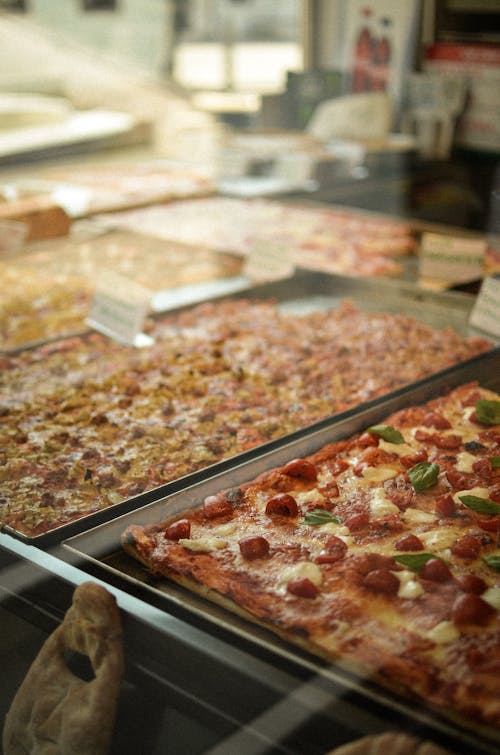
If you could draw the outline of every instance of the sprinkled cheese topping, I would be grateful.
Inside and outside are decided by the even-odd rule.
[[[438,644],[444,644],[452,641],[458,638],[460,633],[452,622],[444,620],[442,621],[426,633],[427,637]]]
[[[307,578],[317,586],[321,584],[323,578],[321,570],[319,566],[309,561],[303,561],[285,568],[281,573],[278,579],[279,583],[286,583],[294,579]]]
[[[192,539],[190,538],[183,538],[179,539],[178,543],[188,550],[194,552],[209,552],[225,548],[228,544],[227,540],[219,537],[207,537],[205,538]]]
[[[228,522],[223,524],[222,524],[216,528],[216,535],[219,537],[223,537],[228,536],[234,533],[236,529],[236,524],[233,522]]]
[[[325,500],[323,495],[315,488],[307,491],[294,492],[293,496],[299,505],[309,503],[317,503],[319,507],[321,503]]]
[[[419,597],[424,591],[423,587],[415,577],[415,573],[408,570],[397,572],[392,572],[396,575],[400,582],[400,586],[397,595],[401,598],[413,599]]]
[[[432,552],[448,548],[455,543],[457,536],[456,532],[452,529],[440,528],[436,528],[427,531],[419,533],[419,537],[423,543],[426,549]]]
[[[404,519],[408,522],[412,524],[425,523],[434,522],[436,518],[434,514],[410,507],[404,511],[402,515]]]
[[[406,443],[397,444],[389,442],[381,438],[378,444],[379,448],[387,452],[396,454],[400,456],[404,456],[413,454],[415,449],[411,446]]]
[[[488,603],[494,608],[500,612],[500,586],[494,586],[487,589],[481,596],[484,601]]]
[[[386,496],[384,489],[379,487],[374,490],[372,498],[370,502],[370,513],[373,518],[380,519],[400,512],[399,508]]]
[[[457,456],[456,469],[460,472],[473,472],[472,465],[476,460],[477,462],[477,457],[467,452],[460,452]]]
[[[457,491],[457,492],[453,494],[453,498],[456,503],[461,503],[460,496],[473,496],[481,498],[488,499],[489,497],[489,489],[484,487],[474,487],[474,488]]]
[[[333,522],[329,522],[321,526],[321,532],[335,535],[344,541],[347,545],[351,545],[354,541],[349,529],[346,525],[338,524]]]
[[[396,477],[399,471],[393,467],[383,465],[376,467],[372,467],[366,466],[362,471],[363,479],[374,482],[382,482],[389,479]]]

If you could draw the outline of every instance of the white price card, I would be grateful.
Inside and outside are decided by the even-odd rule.
[[[295,269],[295,265],[288,247],[273,240],[262,239],[255,241],[249,253],[244,267],[243,274],[252,280],[260,282],[282,279],[292,276]]]
[[[104,272],[100,277],[95,290],[90,312],[87,322],[93,328],[122,343],[139,347],[151,345],[154,340],[142,332],[144,322],[152,297],[151,291],[137,283],[113,272]]]
[[[484,279],[477,297],[469,319],[471,325],[491,334],[496,337],[500,338],[500,276],[491,276]]]
[[[436,233],[423,233],[420,251],[419,277],[422,279],[442,281],[452,284],[462,283],[479,279],[483,276],[486,241],[482,239],[450,236]]]
[[[0,221],[0,251],[15,251],[20,249],[24,244],[28,235],[28,226],[26,223],[18,221],[12,221]]]

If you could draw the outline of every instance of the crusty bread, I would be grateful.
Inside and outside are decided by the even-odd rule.
[[[114,596],[103,587],[93,582],[85,582],[75,589],[72,604],[60,626],[48,637],[31,666],[12,703],[5,720],[3,735],[4,755],[103,755],[109,751],[115,720],[117,704],[123,672],[123,646],[120,614]],[[94,677],[87,682],[72,673],[67,664],[68,653],[77,653],[88,657]]]

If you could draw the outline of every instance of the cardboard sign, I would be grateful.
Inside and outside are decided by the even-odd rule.
[[[470,324],[500,339],[500,276],[485,277],[470,316],[469,320]]]
[[[293,276],[295,265],[288,246],[272,240],[263,240],[255,241],[246,261],[243,272],[250,279],[258,282],[276,280]]]
[[[443,281],[453,284],[476,280],[483,276],[484,262],[486,247],[486,240],[481,239],[457,237],[432,233],[425,233],[422,237],[420,256],[419,277],[423,279]]]
[[[142,332],[143,323],[150,304],[152,295],[149,290],[133,281],[111,272],[102,274],[97,284],[87,324],[108,336],[124,344],[139,347],[147,346],[153,344],[153,339]]]

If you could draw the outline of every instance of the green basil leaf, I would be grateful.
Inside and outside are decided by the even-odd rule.
[[[395,428],[389,425],[381,424],[368,427],[367,432],[378,435],[388,442],[396,444],[400,444],[404,443],[404,438],[401,432]]]
[[[467,507],[476,512],[483,514],[500,514],[500,504],[496,503],[491,500],[472,495],[461,495],[463,496],[458,496],[460,501]]]
[[[409,469],[408,472],[411,484],[416,492],[421,492],[436,484],[440,469],[437,464],[426,462],[420,462]]]
[[[483,557],[483,561],[491,568],[496,571],[500,572],[500,554],[494,554],[492,555]]]
[[[490,462],[492,466],[492,468],[500,468],[500,456],[492,456],[494,457],[489,457]]]
[[[336,524],[340,524],[340,520],[329,512],[325,510],[321,509],[315,509],[311,511],[306,513],[302,522],[303,524],[314,525],[321,525],[332,522]]]
[[[484,424],[493,425],[500,423],[500,401],[495,400],[479,399],[475,405],[475,412],[478,420]]]
[[[414,571],[418,571],[431,559],[440,557],[427,552],[419,552],[417,553],[406,553],[394,556],[394,560],[406,567]]]

